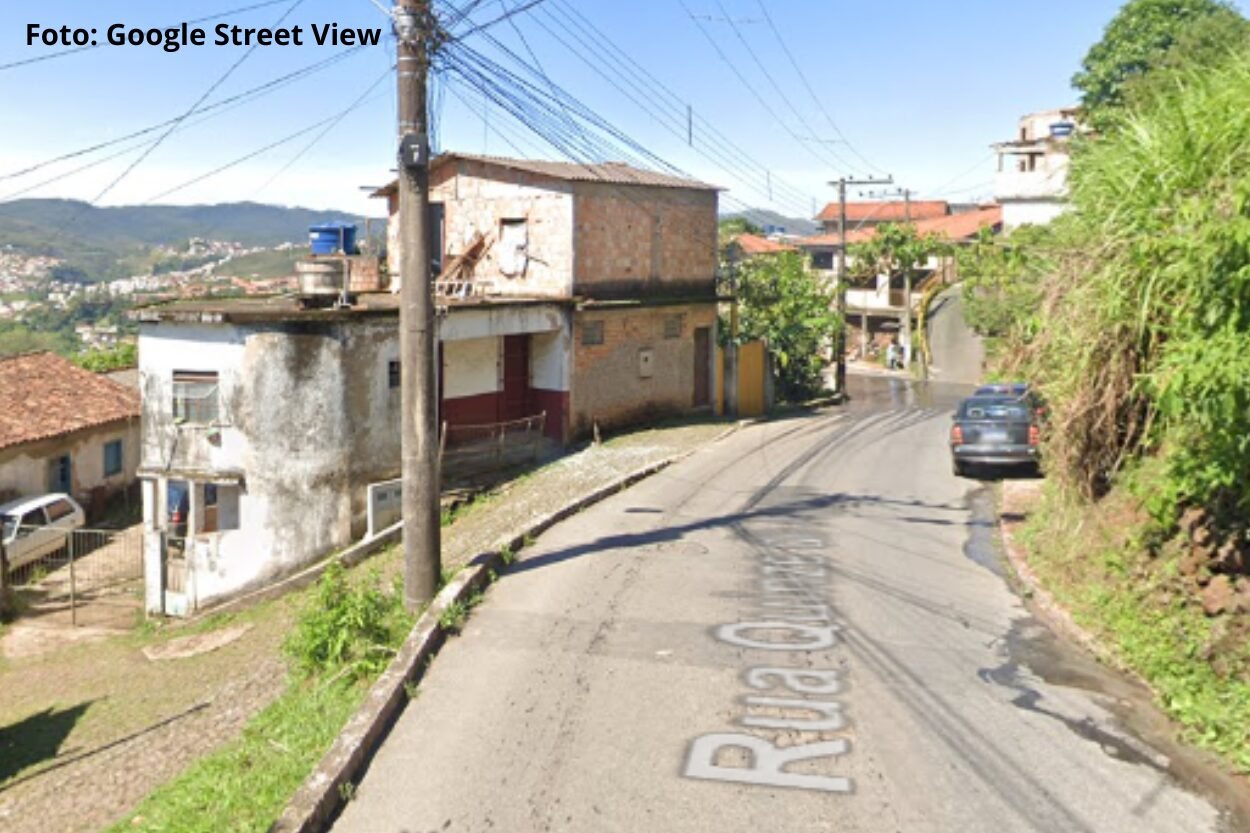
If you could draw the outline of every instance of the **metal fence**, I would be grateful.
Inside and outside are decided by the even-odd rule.
[[[545,436],[546,411],[538,415],[513,421],[476,425],[451,425],[443,423],[440,438],[440,458],[443,470],[454,475],[470,475],[499,470],[537,460],[547,444]]]
[[[144,572],[142,530],[138,526],[120,530],[76,529],[70,530],[47,527],[19,528],[6,554],[9,562],[8,582],[21,601],[19,612],[29,615],[67,614],[70,625],[133,625],[133,610],[141,608]]]

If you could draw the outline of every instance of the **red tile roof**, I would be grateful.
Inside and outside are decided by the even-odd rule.
[[[984,226],[998,231],[1002,223],[1002,206],[994,205],[984,207],[974,211],[932,218],[914,223],[919,234],[936,234],[952,241],[958,241],[973,238]],[[802,239],[798,244],[803,247],[835,247],[840,245],[840,236],[836,234],[823,234]],[[860,228],[847,233],[847,244],[859,243],[870,239],[876,234],[876,228]]]
[[[745,233],[736,236],[735,241],[741,249],[744,254],[751,256],[797,251],[796,247],[771,240],[767,238],[752,234]]]
[[[129,418],[138,419],[140,411],[139,393],[84,369],[52,353],[32,353],[0,359],[0,449],[46,439]]]
[[[907,203],[903,201],[873,201],[869,202],[847,202],[847,220],[852,223],[869,222],[901,222],[907,219]],[[948,215],[950,210],[949,205],[946,201],[911,201],[910,210],[912,221],[918,221]],[[839,203],[833,202],[827,205],[816,219],[821,222],[837,222],[839,218]]]

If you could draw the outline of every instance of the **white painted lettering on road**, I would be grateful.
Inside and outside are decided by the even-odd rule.
[[[803,669],[770,667],[750,668],[745,675],[746,685],[757,690],[765,690],[773,688],[777,683],[769,682],[770,678],[776,678],[777,682],[794,692],[801,694],[829,695],[841,693],[842,689],[839,672],[833,670]]]
[[[720,626],[716,631],[717,638],[724,642],[738,647],[772,651],[808,651],[828,649],[836,644],[838,627],[832,625],[818,626],[781,621],[760,621],[758,622],[742,622]],[[762,631],[787,633],[796,638],[791,641],[765,641],[749,638],[748,634]]]
[[[706,735],[696,739],[691,745],[684,772],[686,777],[698,779],[840,793],[849,793],[854,789],[851,780],[847,778],[785,772],[783,767],[796,762],[817,758],[842,756],[850,750],[847,741],[838,740],[790,746],[781,750],[767,740],[749,735],[724,733]],[[716,765],[716,758],[721,749],[738,748],[750,752],[752,761],[750,767],[724,767]]]

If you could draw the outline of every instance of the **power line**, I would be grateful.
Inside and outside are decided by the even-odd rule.
[[[0,65],[0,71],[46,61],[76,53],[100,48],[100,45],[84,45],[30,58],[18,60]],[[192,20],[186,21],[188,25],[208,22],[283,3],[289,0],[265,0],[265,1]],[[160,28],[174,28],[170,26]]]
[[[212,113],[218,115],[318,72],[352,55],[363,51],[365,47],[356,46],[255,87],[196,110],[195,115]],[[18,178],[58,163],[86,155],[157,131],[171,125],[177,126],[178,118],[172,119],[132,132],[123,136],[63,154],[16,171],[0,175],[0,181]],[[196,124],[208,119],[197,119]]]
[[[110,192],[151,155],[172,134],[179,124],[198,109],[200,105],[234,73],[260,46],[254,44],[241,56],[215,81],[208,88],[191,107],[175,120],[173,124],[147,148],[143,154],[135,160],[89,202],[95,204]],[[306,0],[295,0],[271,28],[279,27]]]
[[[724,15],[733,32],[759,70],[768,81],[784,104],[789,108],[799,122],[813,137],[817,136],[817,131],[813,129],[806,119],[790,99],[744,36],[736,22],[730,17],[721,0],[715,0],[718,7]],[[836,162],[839,167],[850,167],[846,160],[829,147],[829,154]]]
[[[867,166],[880,172],[885,170],[871,162],[850,142],[838,126],[813,88],[779,31],[766,7],[764,0],[756,0],[764,16],[773,33],[810,96],[819,109],[834,132],[843,142],[848,149],[852,153]]]
[[[369,95],[384,81],[392,76],[392,70],[388,69],[371,84],[362,95],[346,108],[333,116],[320,120],[263,147],[232,160],[210,171],[183,182],[144,201],[144,204],[150,204],[240,165],[275,148],[288,143],[319,128],[327,125],[331,128],[339,123],[349,114],[370,100]],[[328,130],[322,133],[290,162],[287,167],[291,165],[325,134]]]
[[[463,32],[456,35],[456,39],[462,40],[474,34],[490,28],[502,22],[531,9],[546,1],[544,0],[531,0],[521,6],[513,8],[504,14],[485,23],[479,24]]]
[[[687,140],[695,151],[729,171],[736,172],[734,178],[765,195],[768,202],[777,202],[769,190],[785,194],[790,203],[789,209],[804,215],[812,197],[787,183],[745,152],[707,120],[700,116],[679,96],[646,68],[637,62],[577,10],[561,0],[545,9],[546,16],[586,50],[580,50],[567,42],[537,17],[533,20],[628,98],[679,137]],[[674,107],[679,113],[655,113],[654,108]],[[697,124],[701,141],[695,141],[692,129]],[[622,82],[638,93],[638,98],[622,88]],[[559,11],[564,18],[555,16],[554,11]],[[608,71],[621,82],[607,76]],[[765,183],[771,183],[772,189],[766,188]]]
[[[677,0],[683,9],[716,52],[721,61],[730,68],[744,88],[748,90],[761,106],[774,120],[778,124],[815,159],[823,165],[830,165],[830,159],[815,153],[811,148],[776,112],[768,102],[743,74],[736,64],[728,58],[720,46],[703,25],[692,12],[684,0]],[[840,159],[835,165],[840,166],[844,164]]]

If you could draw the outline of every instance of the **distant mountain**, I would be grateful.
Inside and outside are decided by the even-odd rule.
[[[773,211],[762,209],[750,209],[745,211],[722,214],[720,219],[743,218],[758,226],[770,226],[785,229],[785,233],[802,236],[808,236],[816,234],[819,230],[819,225],[812,220],[785,216]]]
[[[0,249],[10,246],[25,253],[57,256],[96,280],[115,277],[126,270],[129,262],[158,246],[183,246],[192,238],[237,242],[247,246],[274,246],[286,242],[306,241],[309,225],[338,219],[360,223],[362,235],[364,220],[347,212],[273,206],[247,202],[196,206],[149,206],[96,208],[74,200],[32,199],[0,203]]]

